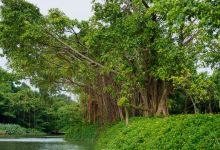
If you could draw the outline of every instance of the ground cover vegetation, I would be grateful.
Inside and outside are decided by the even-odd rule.
[[[210,150],[219,149],[220,145],[220,127],[217,125],[220,124],[220,115],[210,115],[182,115],[172,116],[164,118],[155,117],[151,118],[132,118],[130,124],[126,128],[122,122],[110,128],[105,132],[103,132],[97,144],[97,149],[105,149],[136,150],[162,150],[181,149],[185,150],[194,149],[201,149]]]

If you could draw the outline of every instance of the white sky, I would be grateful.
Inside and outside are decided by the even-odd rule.
[[[46,15],[49,9],[52,8],[58,8],[71,18],[76,18],[80,20],[86,20],[92,15],[91,10],[92,6],[91,4],[92,0],[27,0],[27,1],[32,3],[39,7],[42,14]],[[6,66],[7,60],[4,58],[0,57],[0,67],[7,68]],[[0,55],[2,53],[1,49],[0,51]]]
[[[93,0],[26,0],[36,5],[40,8],[41,13],[45,14],[43,15],[47,14],[48,9],[53,8],[58,8],[64,12],[65,14],[71,18],[76,18],[80,20],[84,20],[89,18],[90,15],[91,17],[91,6],[92,8],[91,1]]]

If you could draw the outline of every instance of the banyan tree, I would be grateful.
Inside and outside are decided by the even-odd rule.
[[[198,61],[202,62],[201,57],[210,45],[215,31],[209,31],[212,25],[212,30],[218,28],[215,18],[218,5],[213,1],[204,2],[200,1],[172,0],[106,0],[101,2],[93,0],[93,16],[87,21],[80,21],[68,18],[65,14],[57,9],[51,9],[46,17],[42,15],[37,7],[23,0],[2,0],[1,10],[0,33],[0,46],[3,50],[5,55],[9,61],[11,68],[22,75],[31,79],[32,83],[40,87],[47,85],[48,91],[58,91],[64,88],[68,89],[80,97],[87,121],[103,123],[111,122],[131,116],[168,115],[168,98],[174,87],[173,80],[190,72],[194,72]],[[209,19],[200,20],[201,17]]]

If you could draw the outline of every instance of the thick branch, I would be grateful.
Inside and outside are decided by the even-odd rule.
[[[192,41],[194,38],[199,32],[198,30],[197,32],[191,35],[186,37],[183,41],[183,45],[184,43],[185,45]]]
[[[87,87],[87,85],[85,85],[85,84],[74,81],[71,79],[69,78],[65,80],[64,83],[65,83],[78,86],[81,87]]]
[[[82,58],[89,62],[89,63],[94,64],[99,67],[101,68],[105,68],[104,67],[103,65],[99,63],[84,55],[75,49],[73,48],[69,45],[60,39],[58,38],[48,31],[47,32],[47,33],[57,40],[59,42],[66,47],[71,50]],[[111,70],[111,72],[118,74],[119,73],[114,70]]]
[[[134,109],[139,110],[151,112],[153,110],[145,108],[144,108],[141,106],[136,106],[131,104],[130,106]]]

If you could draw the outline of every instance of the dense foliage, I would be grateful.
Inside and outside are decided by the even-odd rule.
[[[207,73],[202,73],[195,75],[189,75],[186,77],[180,77],[176,83],[178,85],[171,94],[169,98],[170,112],[171,114],[192,113],[208,113],[219,112],[220,108],[220,94],[219,96],[220,88],[219,89],[220,81],[219,83],[220,75],[220,71],[215,69],[212,75],[208,75]]]
[[[28,128],[24,128],[18,125],[12,124],[0,124],[0,136],[41,136],[46,135],[46,134],[35,129]]]
[[[95,139],[97,135],[97,125],[105,125],[121,120],[125,120],[127,128],[121,123],[109,129],[101,137],[98,143],[98,149],[205,149],[215,149],[219,147],[219,115],[184,115],[161,118],[140,118],[132,119],[129,126],[129,117],[166,116],[170,114],[207,113],[219,113],[220,107],[220,28],[220,0],[214,0],[93,0],[92,4],[94,13],[88,21],[82,21],[68,18],[63,12],[57,9],[51,9],[46,16],[42,15],[36,6],[24,0],[0,0],[0,47],[8,61],[11,68],[16,75],[0,70],[0,118],[3,123],[15,123],[27,127],[37,128],[46,132],[67,132],[66,137],[80,140]],[[80,102],[71,102],[68,97],[61,95],[61,91],[68,91],[78,96]],[[30,79],[31,84],[38,88],[40,92],[34,92],[25,83],[19,83],[19,79]],[[209,68],[210,72],[201,72],[201,68]]]
[[[97,145],[97,149],[109,149],[132,150],[159,150],[182,149],[186,150],[193,149],[203,149],[210,150],[219,149],[220,145],[220,115],[179,115],[177,116],[172,116],[164,118],[133,118],[127,128],[126,126],[125,128],[124,123],[120,123],[106,130],[101,136],[99,140]]]
[[[64,88],[72,91],[80,95],[85,118],[89,122],[96,122],[103,124],[121,119],[125,119],[128,124],[128,116],[169,115],[169,98],[176,90],[181,91],[186,95],[186,112],[193,107],[195,113],[200,112],[199,103],[204,103],[204,110],[210,112],[217,107],[212,105],[216,103],[216,88],[212,81],[206,75],[198,73],[198,69],[205,66],[218,67],[219,63],[219,12],[220,6],[218,0],[202,0],[198,1],[176,0],[134,0],[130,1],[126,0],[108,0],[101,2],[97,0],[93,0],[93,5],[94,15],[87,21],[80,21],[68,18],[64,13],[57,9],[50,9],[48,16],[43,16],[37,7],[23,0],[1,0],[3,4],[1,7],[0,36],[0,46],[3,50],[4,54],[10,62],[10,66],[21,76],[31,78],[31,82],[42,89],[41,91],[50,92],[58,91]]]
[[[70,127],[75,124],[82,122],[82,115],[80,107],[78,103],[70,100],[67,96],[63,95],[54,95],[45,97],[45,95],[40,94],[42,93],[32,91],[26,84],[19,81],[17,76],[13,74],[0,69],[0,123],[15,123],[27,128],[34,128],[49,133],[57,133],[61,132],[62,133],[66,131]]]
[[[79,141],[95,142],[97,139],[99,133],[98,132],[98,126],[93,124],[86,124],[80,123],[82,124],[75,124],[71,126],[70,127],[67,131],[65,135],[66,138],[70,140]]]

